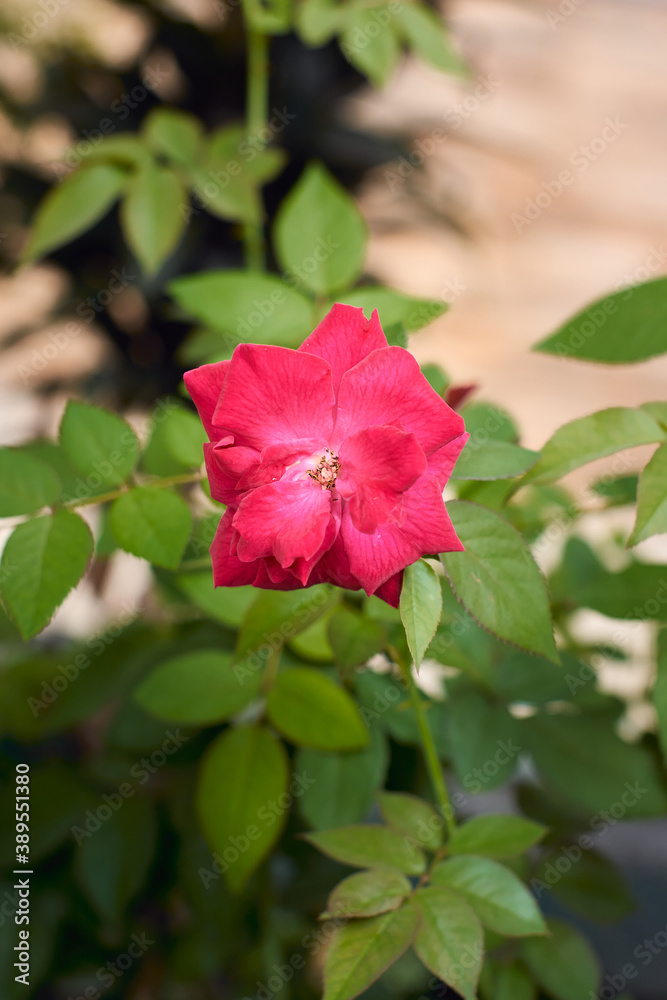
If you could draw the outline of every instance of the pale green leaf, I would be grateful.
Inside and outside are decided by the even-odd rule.
[[[428,850],[437,850],[443,843],[442,830],[445,822],[432,805],[411,794],[391,792],[381,792],[378,797],[381,814],[388,825],[401,834],[410,838]]]
[[[123,482],[135,467],[139,452],[139,445],[135,433],[126,421],[111,412],[73,400],[69,400],[60,425],[59,442],[75,468],[89,479],[95,493],[98,488],[109,489]]]
[[[401,323],[409,334],[426,326],[446,311],[448,304],[443,300],[422,299],[379,285],[365,285],[346,292],[339,296],[339,301],[357,307],[362,307],[368,319],[376,309],[382,325],[386,328]]]
[[[183,184],[176,172],[155,164],[142,167],[132,178],[121,207],[121,219],[125,240],[147,274],[154,274],[176,248],[184,231],[188,217],[189,201]]]
[[[121,548],[154,564],[172,569],[178,566],[189,537],[192,525],[192,516],[189,506],[176,494],[166,489],[155,487],[134,488],[123,494],[115,501],[110,514],[110,522],[114,537]]]
[[[398,908],[406,897],[410,895],[412,887],[405,875],[389,869],[373,869],[350,875],[337,885],[330,895],[327,904],[327,910],[321,917],[370,917]]]
[[[653,535],[667,532],[667,445],[662,445],[657,450],[642,472],[638,487],[636,521],[627,546],[633,546]]]
[[[363,825],[359,824],[313,833],[305,834],[304,838],[324,853],[336,860],[354,867],[367,867],[390,868],[411,875],[420,875],[426,869],[426,860],[421,850],[395,831],[381,825]]]
[[[180,110],[159,107],[152,110],[144,121],[143,128],[147,143],[155,153],[164,155],[177,163],[188,166],[195,161],[203,139],[203,126],[195,116]]]
[[[417,670],[438,626],[442,609],[442,596],[439,578],[432,566],[426,560],[421,559],[405,569],[400,599],[400,613],[405,630],[409,648]]]
[[[10,517],[30,513],[52,504],[59,498],[61,487],[58,477],[50,465],[26,451],[12,448],[0,448],[0,517]]]
[[[421,915],[421,919],[414,942],[415,951],[426,967],[436,976],[467,1000],[475,1000],[475,991],[481,968],[484,951],[483,929],[479,919],[472,908],[461,895],[447,888],[432,886],[418,890],[414,898]]]
[[[488,814],[471,818],[453,832],[448,845],[450,854],[471,854],[480,855],[494,859],[510,858],[523,853],[539,841],[547,833],[546,828],[530,820],[517,816],[500,814],[496,815]]]

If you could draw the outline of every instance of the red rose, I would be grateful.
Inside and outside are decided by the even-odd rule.
[[[429,385],[414,358],[403,348],[388,346],[376,312],[368,322],[361,309],[336,304],[298,350],[241,343],[229,360],[191,370],[183,376],[210,438],[204,449],[212,496],[228,505],[211,548],[215,586],[249,585],[286,590],[327,582],[378,596],[397,607],[404,568],[424,554],[463,550],[445,508],[441,494],[467,438],[462,420]]]

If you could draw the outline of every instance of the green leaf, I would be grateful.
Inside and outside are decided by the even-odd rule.
[[[510,858],[523,853],[539,841],[547,832],[545,827],[522,817],[501,814],[495,815],[488,814],[470,819],[454,831],[449,842],[449,850],[451,855],[464,854],[480,855],[494,859]]]
[[[141,469],[153,475],[164,477],[200,468],[203,461],[203,446],[206,436],[202,423],[194,413],[172,400],[161,400],[155,408],[151,416],[151,434],[147,445],[141,457]]]
[[[0,517],[9,517],[30,513],[52,504],[59,498],[61,487],[58,477],[49,465],[26,451],[12,448],[0,448]]]
[[[194,162],[199,151],[203,136],[203,128],[201,122],[194,115],[178,110],[159,107],[152,110],[144,120],[143,129],[148,144],[156,154],[162,154],[179,164],[187,166]]]
[[[368,744],[368,732],[355,703],[348,693],[330,678],[316,669],[305,667],[287,668],[280,672],[269,694],[267,708],[270,720],[292,743],[322,750],[357,750]]]
[[[519,962],[514,962],[510,965],[503,965],[499,967],[491,1000],[536,1000],[536,988],[530,976],[523,965]],[[583,996],[581,1000],[589,1000]]]
[[[340,298],[343,303],[357,307],[362,307],[367,318],[371,317],[373,311],[377,310],[383,327],[388,327],[398,323],[402,323],[408,333],[414,332],[426,326],[446,311],[448,304],[443,300],[420,299],[381,285],[360,286],[353,290],[344,292]]]
[[[383,649],[386,641],[386,631],[381,624],[355,611],[342,607],[333,612],[327,622],[327,635],[336,661],[342,668],[352,668],[366,663],[369,658]]]
[[[147,274],[154,274],[175,249],[180,240],[186,225],[189,201],[183,184],[176,172],[155,164],[140,169],[132,178],[121,207],[121,219],[125,240]]]
[[[643,284],[622,290],[598,300],[564,324],[559,330],[534,346],[533,350],[565,357],[616,364],[628,364],[648,359],[667,351],[667,278],[661,277]]]
[[[227,729],[210,745],[201,763],[196,797],[198,811],[204,832],[211,848],[220,855],[225,880],[232,891],[238,892],[271,849],[278,838],[286,819],[286,808],[276,805],[288,792],[288,763],[284,747],[267,729],[257,726],[241,726],[234,729]]]
[[[588,1000],[591,994],[596,995],[601,975],[598,961],[588,942],[572,927],[558,920],[549,919],[548,923],[549,937],[521,942],[521,955],[538,983],[556,1000]]]
[[[627,546],[635,545],[653,535],[667,532],[667,445],[662,445],[657,450],[642,472],[639,482],[637,500],[638,504],[635,524]]]
[[[458,778],[466,789],[473,794],[489,791],[507,782],[515,772],[523,745],[519,722],[507,710],[505,706],[489,700],[475,690],[465,690],[462,695],[452,696],[443,706],[449,740],[451,758]]]
[[[519,439],[519,431],[513,419],[507,412],[492,404],[481,402],[467,404],[461,408],[461,415],[464,419],[466,429],[474,440],[481,447],[492,441],[496,441],[517,444]]]
[[[421,366],[422,373],[427,379],[436,392],[443,397],[451,382],[446,372],[437,364],[433,363],[429,363]]]
[[[382,87],[393,74],[401,54],[399,43],[392,25],[393,16],[389,5],[375,7],[371,9],[350,6],[346,11],[343,30],[340,39],[340,47],[347,60],[365,75],[375,87]]]
[[[115,538],[121,548],[154,564],[172,569],[177,567],[188,540],[192,525],[192,517],[189,506],[176,494],[166,489],[155,487],[132,488],[116,500],[111,511],[110,523]]]
[[[201,572],[182,574],[176,577],[174,581],[177,587],[200,609],[210,618],[230,628],[238,628],[251,605],[256,599],[257,591],[251,586],[229,587],[214,587],[210,569]]]
[[[306,822],[315,829],[325,829],[357,823],[365,818],[374,802],[376,790],[384,783],[388,763],[387,740],[376,728],[370,728],[370,745],[362,751],[351,753],[331,753],[305,748],[300,749],[297,754],[295,769],[297,773],[305,775],[312,780],[299,798],[299,809]]]
[[[364,221],[354,201],[320,164],[314,163],[307,168],[296,185],[280,206],[274,228],[274,243],[279,262],[290,279],[317,295],[327,296],[355,282],[360,275],[363,267],[367,235]]]
[[[422,918],[414,942],[415,951],[426,967],[436,976],[467,1000],[474,1000],[484,952],[484,942],[482,925],[471,906],[458,894],[446,888],[433,886],[419,889],[414,897]]]
[[[260,591],[244,617],[237,643],[237,653],[241,655],[255,649],[267,646],[272,649],[280,648],[285,642],[304,630],[318,618],[326,613],[338,600],[338,595],[325,585],[316,585],[305,590],[289,592],[273,591]]]
[[[60,510],[52,515],[35,518],[19,525],[6,543],[0,565],[0,576],[4,603],[15,619],[25,639],[30,638],[47,625],[57,607],[81,578],[93,551],[93,539],[87,524],[78,515],[66,510]]]
[[[204,272],[180,278],[168,284],[170,293],[181,307],[199,320],[233,338],[233,344],[242,342],[269,343],[280,346],[295,347],[312,331],[313,308],[311,303],[298,292],[274,276],[234,270]]]
[[[345,17],[345,13],[340,6],[328,0],[302,0],[295,8],[295,23],[299,36],[306,45],[313,47],[318,47],[324,44],[336,35],[341,30]]]
[[[539,653],[558,664],[558,655],[555,645],[546,589],[542,576],[523,538],[511,525],[496,513],[479,505],[463,501],[450,501],[447,507],[456,531],[465,547],[465,552],[443,553],[441,558],[450,582],[458,598],[478,622],[496,635],[529,651]]]
[[[585,850],[577,844],[565,844],[545,857],[531,881],[536,890],[538,885],[543,892],[549,889],[568,909],[590,921],[601,924],[616,923],[632,913],[636,908],[634,898],[621,871],[606,856],[589,849]]]
[[[476,447],[472,438],[464,448],[452,472],[452,479],[487,481],[515,477],[529,469],[539,460],[541,454],[507,442],[492,440],[483,445]]]
[[[406,568],[400,598],[400,612],[410,651],[417,669],[421,663],[425,652],[434,636],[439,623],[442,609],[442,595],[439,579],[433,567],[425,560],[421,559]]]
[[[373,867],[394,869],[409,875],[419,875],[426,870],[426,860],[421,850],[408,843],[406,838],[386,827],[378,825],[360,825],[343,826],[332,830],[303,834],[304,838],[323,853],[336,860],[353,867]]]
[[[120,802],[118,809],[94,834],[86,831],[74,863],[77,880],[90,903],[103,919],[114,922],[120,921],[127,906],[142,886],[154,854],[156,831],[155,813],[151,804],[130,785],[132,797],[122,798],[118,790],[112,793]]]
[[[334,660],[334,655],[328,637],[328,625],[332,611],[318,618],[306,629],[290,640],[289,648],[301,658],[318,664],[331,664]]]
[[[425,62],[445,72],[462,75],[466,73],[465,64],[453,46],[441,16],[423,4],[415,2],[401,6],[396,14],[397,28],[418,56]]]
[[[322,914],[322,918],[337,917],[369,917],[397,909],[412,890],[411,884],[403,874],[389,869],[374,869],[353,874],[339,883],[329,896],[326,913]]]
[[[667,808],[667,799],[655,759],[645,747],[624,742],[614,733],[614,719],[594,716],[550,715],[541,713],[524,721],[525,731],[536,767],[547,783],[563,802],[588,817],[595,811],[595,828],[607,829],[603,814],[613,807],[626,818],[659,815]]]
[[[136,168],[152,163],[153,158],[150,151],[142,140],[135,134],[126,132],[121,134],[109,135],[103,138],[96,147],[86,154],[86,167],[94,163],[113,163],[129,169]]]
[[[25,260],[33,260],[70,241],[97,223],[107,212],[120,195],[127,182],[128,174],[118,167],[106,164],[95,164],[78,170],[48,192],[37,211],[29,241],[23,255]]]
[[[97,479],[101,480],[100,485],[107,489],[124,482],[135,467],[139,452],[139,445],[135,433],[126,421],[109,411],[73,400],[69,400],[60,425],[59,442],[76,469],[92,481],[95,476],[95,491],[98,487]]]
[[[518,936],[545,933],[545,926],[534,898],[517,877],[508,868],[486,857],[460,855],[439,864],[432,873],[432,881],[435,885],[451,887],[466,898],[486,927],[506,936]]]
[[[522,480],[522,485],[529,483],[536,485],[554,482],[573,470],[594,460],[625,449],[645,444],[660,443],[667,439],[665,432],[647,412],[642,409],[614,407],[572,421],[559,428],[542,449],[542,457]]]
[[[242,683],[232,670],[232,658],[230,654],[213,650],[202,650],[176,656],[163,662],[146,677],[134,692],[134,699],[151,714],[167,721],[184,724],[205,725],[227,719],[238,713],[256,696],[262,676],[261,671],[256,672],[250,683]]]
[[[337,929],[332,939],[325,958],[324,973],[325,990],[322,1000],[350,1000],[362,992],[407,950],[413,939],[417,928],[418,914],[414,906],[407,904],[398,909],[369,919],[355,920]]]
[[[443,844],[442,831],[444,822],[432,805],[411,794],[388,792],[381,792],[378,797],[381,813],[386,823],[400,834],[411,838],[430,850],[436,850]]]

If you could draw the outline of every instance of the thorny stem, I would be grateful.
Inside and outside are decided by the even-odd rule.
[[[247,25],[247,83],[246,106],[246,126],[248,135],[254,137],[255,142],[264,145],[268,113],[269,43],[268,35]],[[249,222],[245,224],[244,236],[246,264],[251,271],[262,271],[264,267],[264,242],[262,219],[256,222]]]

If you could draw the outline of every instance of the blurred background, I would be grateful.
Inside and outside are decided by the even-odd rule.
[[[562,422],[606,406],[635,404],[665,396],[667,357],[626,368],[579,364],[528,351],[531,345],[596,296],[667,273],[667,88],[665,84],[667,8],[661,3],[608,0],[454,0],[442,10],[472,73],[470,81],[448,77],[406,55],[388,86],[373,91],[333,44],[313,51],[288,34],[272,41],[271,108],[287,110],[290,119],[277,138],[289,155],[288,167],[264,189],[270,218],[310,158],[320,159],[353,192],[370,227],[368,273],[399,290],[451,303],[451,309],[409,344],[420,362],[439,362],[457,384],[476,384],[480,397],[503,405],[517,418],[526,447],[538,449]],[[103,117],[112,119],[116,133],[137,129],[151,108],[164,104],[192,111],[211,129],[243,117],[245,71],[241,17],[233,0],[157,0],[124,4],[114,0],[1,0],[0,25],[0,445],[55,434],[67,397],[80,396],[125,413],[138,427],[158,398],[177,392],[185,365],[180,348],[189,330],[163,289],[174,275],[242,264],[238,227],[203,213],[194,216],[178,251],[156,277],[145,278],[125,249],[115,213],[38,265],[18,267],[31,217],[43,194],[81,160]],[[667,872],[667,840],[634,823],[612,840],[616,857],[628,865],[646,903],[639,921],[597,935],[612,974],[615,954],[629,954],[643,933],[662,928],[667,920],[652,884],[656,871]],[[141,600],[149,587],[149,570],[142,562],[120,552],[103,582],[89,580],[66,601],[51,628],[73,637],[88,635],[119,615],[125,601]],[[610,665],[607,687],[630,700],[645,688],[650,671],[648,631],[628,625],[633,669]],[[620,507],[590,518],[583,526],[589,540],[599,542],[633,524],[630,510]],[[642,999],[664,999],[667,968],[664,954],[642,973]],[[602,643],[610,624],[590,611],[578,620],[581,633]],[[636,553],[647,562],[663,562],[667,554],[664,537],[641,545]],[[645,703],[637,696],[635,731],[648,724]],[[141,1000],[154,997],[149,984],[125,995]],[[72,318],[80,324],[76,338],[63,333]],[[637,452],[625,472],[639,467],[646,455]],[[119,291],[108,292],[112,273],[120,274]],[[548,569],[552,556],[547,547],[538,555]]]

